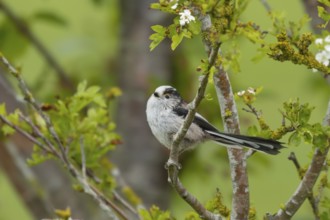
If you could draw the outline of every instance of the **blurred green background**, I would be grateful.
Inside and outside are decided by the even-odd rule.
[[[119,9],[121,1],[110,0],[90,1],[72,0],[68,1],[54,0],[8,0],[4,2],[19,16],[26,20],[35,34],[76,82],[86,79],[92,84],[99,84],[105,89],[118,84],[118,66],[122,65],[119,57],[121,40],[121,21],[126,19]],[[330,92],[329,87],[321,76],[301,66],[297,66],[290,63],[281,63],[265,58],[258,62],[250,60],[257,54],[255,45],[243,39],[238,43],[241,50],[241,72],[230,74],[235,92],[251,87],[263,87],[263,91],[259,96],[255,106],[262,111],[268,123],[274,128],[280,126],[282,120],[279,109],[284,101],[299,97],[302,103],[307,102],[316,107],[311,120],[315,122],[321,121],[325,113]],[[302,165],[308,163],[311,149],[307,146],[289,147],[279,155],[275,156],[256,154],[248,160],[251,203],[256,208],[259,220],[267,212],[273,213],[285,202],[294,191],[299,181],[297,173],[291,161],[287,159],[290,152],[294,151]],[[184,169],[182,174],[183,184],[204,203],[213,197],[217,187],[222,193],[226,204],[230,205],[231,187],[229,169],[225,149],[209,143],[183,156]],[[11,23],[0,12],[0,50],[16,65],[20,66],[24,77],[29,85],[41,100],[53,100],[55,95],[62,94],[53,70],[45,64],[39,54],[30,43],[15,31]],[[156,73],[148,78],[149,91],[162,84],[173,84],[178,87],[185,99],[189,100],[195,94],[198,76],[195,70],[201,59],[205,57],[203,46],[200,39],[186,40],[173,54],[168,46],[165,53],[170,53],[170,65],[172,73],[170,77],[157,77]],[[0,220],[15,219],[33,219],[7,180],[3,172],[0,177]],[[274,10],[282,12],[288,21],[297,21],[303,16],[304,8],[300,1],[268,0]],[[243,15],[243,20],[256,22],[263,29],[268,31],[271,26],[271,21],[259,0],[251,0],[247,10]],[[221,129],[221,120],[215,97],[203,101],[200,111]],[[170,207],[181,220],[183,214],[191,209],[172,192]],[[240,119],[243,133],[247,133],[247,127],[258,123],[252,115],[240,110]],[[306,220],[312,218],[310,205],[306,203],[293,219]],[[138,46],[133,42],[123,42],[133,48]],[[212,84],[208,89],[209,94],[214,94]],[[112,107],[114,116],[121,114]],[[148,4],[140,5],[149,11]],[[238,108],[243,109],[242,103],[238,102]],[[150,29],[134,31],[150,32]],[[48,16],[39,16],[47,11]],[[158,48],[150,54],[157,53]],[[143,4],[136,1],[132,4]],[[159,20],[155,19],[154,24]]]

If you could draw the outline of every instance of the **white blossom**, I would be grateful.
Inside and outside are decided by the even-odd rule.
[[[330,35],[329,35],[323,40],[327,43],[330,43]]]
[[[249,93],[255,95],[256,93],[255,89],[251,87],[250,86],[247,90]]]
[[[172,7],[171,5],[171,9],[175,10],[177,8],[178,4],[179,3],[175,3]]]
[[[191,16],[191,11],[187,9],[183,10],[185,11],[179,13],[180,17],[180,18],[179,22],[181,26],[183,26],[190,23],[191,21],[195,21],[195,17],[192,15]]]
[[[238,96],[243,96],[245,94],[245,90],[243,90],[238,92],[237,93]]]
[[[315,44],[318,45],[319,45],[323,44],[323,39],[322,38],[318,38],[315,40]]]
[[[327,66],[329,65],[330,53],[324,50],[325,51],[322,51],[316,54],[315,58],[318,62],[323,64],[323,65]]]
[[[318,53],[316,53],[315,58],[317,61],[325,66],[329,66],[330,62],[330,35],[329,35],[324,38],[318,38],[315,40],[315,44],[317,45],[321,45],[321,47],[322,47]],[[313,72],[317,72],[317,70],[316,69],[312,69]]]
[[[324,50],[329,53],[330,53],[330,44],[324,46]]]

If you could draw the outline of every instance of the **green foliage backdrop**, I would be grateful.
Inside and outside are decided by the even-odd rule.
[[[11,0],[6,3],[19,15],[26,19],[34,32],[76,81],[88,80],[89,84],[98,84],[105,91],[110,87],[117,84],[117,75],[116,68],[120,63],[120,58],[116,57],[118,53],[119,33],[120,29],[119,24],[120,17],[117,0],[105,0],[100,3],[89,1],[71,0],[73,1]],[[308,103],[315,108],[310,120],[312,124],[321,121],[325,112],[330,92],[330,88],[322,77],[303,66],[299,66],[288,62],[281,63],[270,59],[260,59],[254,45],[240,36],[236,46],[240,51],[239,55],[234,52],[229,55],[239,57],[239,68],[233,64],[235,72],[230,74],[235,92],[251,87],[255,88],[262,87],[263,90],[258,97],[255,107],[262,110],[264,117],[272,128],[279,127],[283,121],[279,108],[285,101],[299,97],[300,103]],[[275,157],[258,154],[249,159],[250,186],[252,207],[258,207],[259,218],[266,212],[275,212],[294,190],[300,180],[292,162],[287,159],[290,151],[294,151],[302,164],[309,162],[311,149],[307,143],[302,143],[299,148],[291,146]],[[184,156],[185,169],[182,174],[182,180],[189,190],[204,203],[210,200],[219,187],[225,203],[230,204],[231,196],[231,187],[229,169],[224,149],[220,149],[213,144],[207,144]],[[42,100],[55,101],[54,94],[59,95],[61,88],[56,87],[54,71],[45,65],[41,57],[27,41],[15,32],[5,16],[0,15],[0,50],[11,60],[20,65],[23,76],[38,98]],[[195,85],[186,86],[186,82],[191,82],[198,77],[196,69],[204,55],[203,46],[199,38],[185,39],[179,44],[184,37],[191,38],[190,34],[171,37],[173,41],[171,48],[177,50],[173,53],[174,77],[174,84],[179,88],[186,99],[192,98]],[[304,17],[304,10],[301,1],[269,0],[273,10],[281,14],[286,22],[292,21],[297,22]],[[262,30],[269,31],[272,21],[260,1],[251,1],[242,16],[245,21],[256,22]],[[216,101],[209,97],[215,97],[213,88],[208,88],[208,93],[199,110],[221,128],[219,113]],[[190,208],[185,203],[173,194],[171,208],[180,220]],[[248,127],[259,124],[253,115],[241,110],[240,114],[243,133],[248,133]],[[312,217],[310,208],[307,203],[297,214],[296,219],[308,219]],[[151,39],[155,41],[151,49],[157,50],[156,45],[161,37],[156,34]],[[162,34],[165,30],[158,26],[154,26],[152,30]],[[238,99],[238,108],[241,109],[246,105]],[[310,28],[307,23],[302,29],[306,31]],[[193,32],[200,27],[191,27]],[[117,114],[112,106],[113,115]],[[79,10],[72,10],[79,6]]]

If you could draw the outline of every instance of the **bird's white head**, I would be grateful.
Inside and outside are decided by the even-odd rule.
[[[157,107],[158,108],[164,108],[173,107],[180,103],[182,100],[180,95],[177,91],[176,89],[171,86],[167,85],[162,85],[164,86],[159,86],[150,97],[147,105],[150,107],[156,107],[156,106],[153,105],[157,105]]]

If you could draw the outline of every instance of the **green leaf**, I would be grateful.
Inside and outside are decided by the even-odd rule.
[[[171,48],[173,51],[174,51],[181,42],[182,41],[184,36],[183,32],[179,33],[181,34],[176,34],[172,36],[171,41],[172,39]]]
[[[314,134],[313,145],[316,147],[320,147],[318,148],[324,149],[330,144],[329,142],[329,138],[326,134],[322,133],[321,134],[315,135]]]
[[[304,130],[302,134],[303,137],[306,143],[312,144],[313,140],[313,134],[310,130],[304,129],[302,130]]]
[[[298,131],[297,131],[292,134],[291,135],[289,138],[289,144],[295,146],[299,146],[301,142],[301,137]]]
[[[82,93],[84,90],[85,92],[85,90],[87,86],[87,81],[85,80],[81,82],[80,82],[77,87],[77,93],[76,94]]]
[[[165,36],[162,35],[158,33],[155,33],[153,34],[148,38],[153,41],[151,42],[149,47],[151,52],[153,50],[164,40]]]
[[[153,205],[150,209],[148,213],[148,211],[144,209],[140,209],[139,212],[140,218],[141,216],[143,220],[174,220],[174,219],[170,214],[168,211],[164,211],[160,210],[158,206]]]
[[[149,47],[151,51],[157,47],[164,39],[166,36],[166,31],[167,29],[161,25],[155,25],[150,28],[154,31],[156,32],[150,36],[149,39],[152,40],[152,41]]]
[[[11,135],[15,133],[15,130],[11,127],[5,124],[6,125],[1,126],[3,127],[1,128],[4,135]]]
[[[318,8],[318,16],[323,19],[326,23],[321,26],[324,27],[325,27],[329,21],[330,19],[330,13],[328,13],[326,9],[324,7],[320,6],[316,7]]]
[[[33,14],[33,18],[38,20],[46,22],[50,24],[54,24],[56,25],[63,26],[67,25],[67,21],[65,20],[63,16],[59,16],[58,14],[54,13],[54,11],[48,11],[42,10],[44,11],[39,11]]]
[[[152,220],[152,219],[149,212],[147,211],[149,210],[144,209],[140,209],[138,210],[140,218],[143,220]]]
[[[199,215],[195,212],[190,212],[185,215],[185,219],[183,220],[202,220]]]
[[[150,8],[153,9],[161,9],[161,4],[159,3],[152,3],[151,5],[150,3]]]
[[[309,107],[309,104],[307,103],[305,104],[300,106],[299,115],[299,119],[298,119],[300,124],[304,124],[308,123],[309,120],[312,112],[315,108],[313,107]]]
[[[155,26],[151,26],[151,29],[157,33],[165,33],[166,29],[166,28],[161,25],[153,25]]]
[[[190,22],[188,26],[189,31],[193,34],[196,35],[198,35],[201,31],[201,23],[197,21],[198,22]]]
[[[258,130],[257,126],[253,125],[254,126],[250,126],[247,131],[247,133],[251,136],[257,136],[258,132]]]
[[[330,7],[330,1],[328,0],[318,0],[318,2]]]
[[[7,114],[6,109],[6,104],[5,103],[1,103],[0,106],[0,115],[6,115]]]

